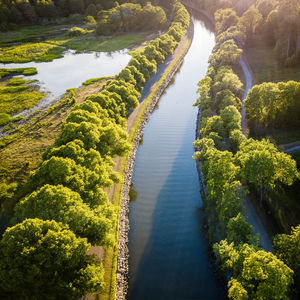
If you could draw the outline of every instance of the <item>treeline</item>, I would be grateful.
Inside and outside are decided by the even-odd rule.
[[[125,32],[135,30],[135,31],[161,28],[165,24],[167,20],[165,12],[162,8],[158,6],[154,6],[149,2],[144,6],[139,4],[129,3],[118,5],[111,9],[106,11],[99,12],[97,16],[98,22],[96,30],[97,34],[109,35],[116,32]]]
[[[230,15],[230,18],[241,26],[247,27],[247,43],[254,43],[256,38],[259,34],[271,45],[273,45],[279,60],[283,63],[290,66],[300,62],[300,0],[282,0],[278,1],[268,0],[249,0],[245,1],[235,0],[230,0],[226,1],[220,0],[208,1],[210,0],[193,0],[193,2],[197,3],[204,9],[213,14],[219,9],[226,9]]]
[[[121,0],[117,1],[111,0],[0,0],[0,30],[5,30],[13,27],[14,24],[25,23],[34,24],[39,22],[42,20],[53,20],[59,18],[63,18],[70,17],[70,23],[73,19],[75,21],[80,19],[80,15],[85,16],[99,17],[98,19],[104,18],[103,23],[105,24],[111,12],[112,12],[116,18],[115,12],[117,11],[122,7],[119,17],[126,19],[126,24],[131,23],[134,19],[138,20],[133,24],[138,28],[140,26],[149,29],[153,25],[155,29],[159,26],[158,24],[166,22],[165,21],[164,11],[158,6],[154,7],[150,4],[163,6],[170,16],[173,13],[174,1],[156,0],[151,1],[139,0]],[[144,13],[139,12],[137,17],[133,15],[142,8],[140,7],[143,6]],[[139,25],[141,21],[145,25],[143,26]],[[115,7],[116,11],[109,11]],[[127,4],[129,5],[123,7],[122,4]],[[121,21],[114,20],[118,23]]]
[[[9,299],[20,298],[29,299],[78,299],[88,293],[92,293],[102,289],[104,272],[102,265],[94,261],[87,253],[92,243],[106,247],[113,245],[117,218],[116,207],[109,202],[106,191],[116,182],[120,182],[120,175],[113,171],[113,157],[127,155],[131,148],[126,131],[126,120],[129,111],[137,107],[141,91],[145,83],[157,69],[167,56],[171,54],[178,43],[183,37],[189,25],[189,14],[181,3],[177,2],[174,5],[174,18],[168,32],[150,42],[145,48],[132,58],[128,65],[114,80],[110,80],[98,94],[90,96],[85,102],[73,108],[64,125],[60,136],[52,147],[43,154],[43,161],[37,170],[33,172],[24,188],[26,195],[15,207],[14,226],[6,230],[0,243],[0,294],[2,298]]]
[[[245,101],[245,103],[247,114],[247,120],[251,133],[258,134],[260,129],[269,128],[282,128],[287,129],[294,128],[298,128],[300,124],[300,82],[290,81],[286,82],[273,83],[269,82],[254,86],[250,91]]]
[[[300,226],[289,236],[278,237],[276,248],[278,257],[272,253],[262,250],[259,246],[259,237],[254,235],[253,227],[246,221],[244,209],[242,203],[248,191],[248,187],[256,190],[260,195],[260,204],[265,198],[268,192],[280,184],[291,185],[299,175],[296,166],[296,162],[288,155],[281,152],[268,140],[259,141],[245,138],[241,126],[241,107],[242,85],[235,71],[240,61],[243,47],[249,36],[249,28],[253,27],[253,22],[244,22],[245,26],[241,26],[240,21],[232,1],[202,1],[205,5],[220,4],[221,10],[214,6],[216,26],[216,43],[209,61],[209,67],[206,77],[199,82],[199,98],[195,104],[199,106],[201,113],[200,134],[201,138],[194,143],[196,150],[194,158],[201,162],[201,167],[204,178],[205,192],[204,207],[209,214],[209,232],[211,239],[221,241],[214,246],[215,254],[223,270],[232,276],[228,284],[228,295],[230,299],[284,299],[293,281],[294,272],[299,272],[299,261],[296,246],[299,242]]]

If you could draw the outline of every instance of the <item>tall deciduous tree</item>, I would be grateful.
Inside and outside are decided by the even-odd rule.
[[[97,264],[86,254],[90,246],[85,239],[79,238],[65,226],[54,221],[45,221],[38,219],[28,219],[23,222],[7,229],[0,243],[0,284],[2,292],[7,299],[80,299],[84,294],[96,292],[103,287],[103,267]]]
[[[241,178],[244,183],[248,182],[254,185],[260,192],[260,203],[262,203],[263,197],[268,189],[274,188],[275,183],[282,183],[291,186],[298,176],[298,174],[295,161],[291,157],[291,156],[281,152],[271,143],[267,140],[258,141],[256,140],[250,139],[243,142],[240,146],[239,150],[236,155],[235,158],[236,163],[240,166],[240,174]]]
[[[266,252],[263,250],[257,250],[252,246],[244,244],[239,247],[235,248],[234,243],[228,244],[227,240],[224,240],[214,246],[214,250],[224,269],[232,272],[233,276],[229,283],[229,295],[230,299],[238,300],[243,299],[285,299],[288,290],[293,281],[293,271],[274,255],[270,252]]]
[[[110,202],[109,202],[97,207],[93,210],[86,204],[82,200],[79,194],[61,185],[54,186],[50,185],[45,185],[32,193],[16,205],[15,212],[15,219],[18,221],[22,221],[27,218],[38,218],[44,220],[54,220],[69,225],[70,229],[78,236],[87,238],[90,243],[105,246],[112,244],[112,238],[110,234],[110,231],[115,220],[114,209]]]

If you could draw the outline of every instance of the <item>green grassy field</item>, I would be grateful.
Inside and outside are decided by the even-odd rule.
[[[34,26],[19,30],[20,31],[12,31],[4,33],[0,33],[1,46],[0,49],[0,63],[23,63],[33,61],[39,62],[42,61],[50,61],[62,57],[62,52],[68,49],[76,50],[77,53],[90,51],[101,52],[110,52],[132,47],[132,46],[140,43],[147,39],[151,32],[125,33],[109,37],[97,36],[93,30],[82,30],[83,34],[82,35],[73,37],[69,35],[70,28],[62,25],[60,26]],[[10,45],[12,41],[17,42],[21,42],[25,40],[28,42],[17,45]],[[55,28],[53,32],[51,32],[51,28]],[[41,40],[37,42],[38,36]]]
[[[14,78],[0,82],[0,112],[6,114],[11,115],[22,111],[25,109],[30,109],[35,105],[43,98],[45,94],[40,92],[38,87],[32,85],[32,81],[27,81],[20,78]]]
[[[253,73],[255,82],[257,84],[264,82],[271,82],[286,81],[291,80],[300,81],[300,67],[286,67],[279,64],[272,46],[268,45],[263,38],[258,36],[255,41],[254,45],[250,47],[246,47],[245,52],[247,59]]]

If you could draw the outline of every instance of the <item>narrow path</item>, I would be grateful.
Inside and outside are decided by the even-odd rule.
[[[297,145],[293,146],[285,148],[284,152],[286,153],[290,153],[300,150],[300,145]]]
[[[263,224],[268,222],[268,218],[263,211],[257,211],[252,202],[249,195],[246,195],[244,203],[246,219],[254,228],[254,232],[259,234],[260,238],[260,243],[263,249],[267,251],[273,251],[272,243],[270,237],[271,233],[267,231],[268,224]],[[245,55],[243,54],[240,60],[240,65],[243,71],[245,78],[245,88],[244,95],[242,101],[242,110],[241,114],[242,118],[241,123],[243,133],[248,139],[248,133],[246,119],[246,109],[244,105],[244,101],[253,85],[253,79]]]
[[[242,118],[241,124],[243,133],[247,138],[248,136],[246,120],[246,109],[244,105],[244,101],[247,96],[249,91],[252,87],[253,85],[253,81],[252,76],[247,63],[245,55],[243,54],[240,60],[240,65],[243,71],[245,78],[245,88],[244,95],[242,101],[242,110],[241,114]]]

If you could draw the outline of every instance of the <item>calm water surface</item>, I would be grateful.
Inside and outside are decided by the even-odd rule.
[[[205,76],[208,65],[208,59],[214,45],[214,34],[198,17],[194,17],[195,31],[193,42],[181,68],[174,80],[160,100],[158,108],[154,111],[144,132],[143,141],[138,150],[136,158],[133,179],[134,188],[138,194],[137,199],[130,204],[129,262],[130,272],[128,299],[150,300],[203,299],[223,299],[222,286],[214,274],[207,250],[207,242],[205,238],[205,232],[202,228],[204,215],[201,209],[201,201],[200,188],[195,163],[192,157],[194,150],[192,145],[195,138],[195,133],[197,109],[191,105],[196,101],[197,82]]]
[[[68,51],[65,53],[63,58],[53,60],[52,62],[41,62],[39,63],[33,62],[17,64],[0,64],[0,68],[12,68],[35,67],[37,68],[38,73],[37,75],[23,77],[29,79],[37,79],[41,87],[45,90],[50,91],[49,99],[53,99],[65,93],[66,89],[79,87],[86,79],[107,76],[113,76],[119,73],[128,63],[131,57],[128,53],[127,49],[114,52],[103,52],[95,53],[97,52],[75,54],[74,51]]]

